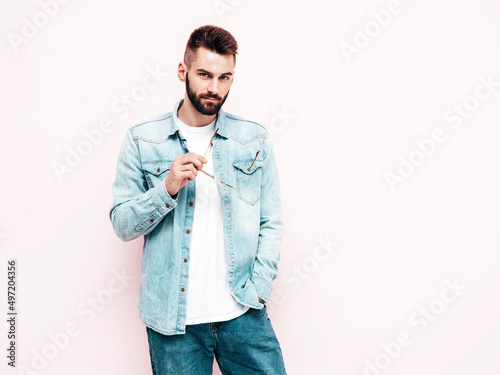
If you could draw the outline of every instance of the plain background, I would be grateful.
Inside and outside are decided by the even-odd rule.
[[[171,111],[175,101],[183,97],[184,87],[175,74],[190,32],[200,25],[214,24],[228,29],[240,43],[235,80],[224,109],[263,124],[272,132],[283,194],[285,231],[278,274],[269,304],[269,315],[280,342],[289,374],[416,374],[490,375],[499,374],[500,296],[499,251],[500,129],[500,86],[476,89],[485,80],[500,81],[499,2],[494,0],[462,1],[401,1],[389,20],[387,1],[134,1],[70,1],[43,18],[43,1],[9,1],[0,4],[1,104],[0,158],[1,166],[0,268],[1,310],[7,312],[7,259],[17,259],[17,364],[30,369],[37,360],[40,370],[29,374],[147,374],[151,372],[146,333],[137,311],[142,239],[124,243],[114,235],[108,215],[119,148],[127,128],[153,116]],[[85,154],[59,179],[53,168],[79,147]],[[9,39],[29,30],[26,21],[41,25],[16,50]],[[90,147],[84,132],[94,132],[104,120],[112,126]],[[162,72],[154,89],[140,89],[151,69]],[[125,94],[138,99],[128,113],[116,111]],[[441,143],[427,143],[427,155],[416,145],[441,130]],[[8,347],[6,313],[0,334],[2,353]],[[365,31],[373,35],[347,59],[345,46],[361,46]],[[391,190],[387,173],[406,175]],[[24,373],[10,369],[3,354],[0,366],[2,374]],[[459,105],[469,109],[451,122],[450,115]],[[116,273],[125,273],[129,279],[117,284]],[[65,340],[65,328],[74,334]]]

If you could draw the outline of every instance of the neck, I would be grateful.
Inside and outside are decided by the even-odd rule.
[[[186,93],[182,105],[178,111],[177,116],[184,124],[195,127],[205,126],[213,122],[217,115],[213,115],[209,116],[208,115],[204,115],[197,111],[192,104]]]

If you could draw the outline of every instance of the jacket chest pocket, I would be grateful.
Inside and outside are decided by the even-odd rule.
[[[262,174],[263,161],[261,160],[246,159],[244,160],[237,160],[232,163],[236,173],[236,184],[238,197],[243,201],[251,205],[255,205],[260,198]]]
[[[147,183],[150,189],[159,185],[163,183],[166,178],[171,167],[173,161],[165,160],[157,160],[155,161],[143,161],[142,166]]]

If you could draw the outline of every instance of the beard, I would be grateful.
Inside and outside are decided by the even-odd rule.
[[[222,98],[218,95],[204,94],[197,95],[190,87],[189,82],[188,75],[186,72],[186,91],[189,99],[196,110],[202,114],[210,116],[217,114],[224,103],[230,91]],[[209,98],[218,100],[218,102],[205,101],[207,102],[202,104],[202,99]]]

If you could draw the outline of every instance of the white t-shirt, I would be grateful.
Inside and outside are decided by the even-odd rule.
[[[249,308],[236,301],[230,291],[228,280],[227,255],[225,245],[220,191],[215,180],[199,171],[195,181],[196,189],[196,195],[194,209],[194,219],[190,242],[189,271],[187,291],[186,324],[195,324],[230,320],[245,313]],[[212,159],[212,146],[207,150],[209,142],[215,131],[215,120],[208,125],[200,127],[189,126],[183,123],[177,118],[177,123],[183,136],[187,141],[188,151],[204,156],[208,161],[202,169],[214,176],[214,171]]]

